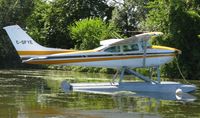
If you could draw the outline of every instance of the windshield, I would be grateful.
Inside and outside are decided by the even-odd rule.
[[[140,43],[143,50],[145,48],[145,44],[147,48],[151,48],[153,46],[148,42],[147,41],[142,41]],[[146,43],[146,44],[145,43]]]

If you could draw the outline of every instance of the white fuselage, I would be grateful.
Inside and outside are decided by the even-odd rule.
[[[174,51],[170,50],[151,49],[147,49],[146,54],[145,56],[144,53],[145,52],[138,50],[140,51],[124,52],[116,52],[118,53],[100,51],[94,52],[87,52],[71,54],[57,54],[49,56],[45,58],[39,59],[38,58],[27,62],[27,63],[34,64],[54,64],[58,65],[77,66],[81,66],[100,67],[114,68],[127,67],[132,68],[143,67],[147,67],[158,66],[167,63],[171,61],[175,55]]]

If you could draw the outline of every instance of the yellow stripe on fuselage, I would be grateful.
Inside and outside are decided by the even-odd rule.
[[[29,55],[47,55],[59,53],[67,53],[74,52],[74,50],[65,50],[61,51],[17,51],[20,56],[21,56],[24,55],[22,56]]]
[[[59,51],[17,51],[20,56],[33,55],[45,55],[58,54],[62,54],[60,53],[64,54],[62,53],[72,54],[81,53],[92,52],[96,52],[92,50],[83,51],[69,50],[61,50]]]
[[[77,59],[63,60],[45,60],[31,61],[25,63],[32,64],[64,64],[75,63],[88,62],[103,61],[119,60],[133,59],[140,58],[144,58],[144,56],[142,55],[138,56],[132,56],[116,57],[110,57],[94,58],[81,58]],[[161,54],[159,55],[150,55],[146,56],[146,58],[150,58],[161,57],[171,56],[175,56],[175,54]]]

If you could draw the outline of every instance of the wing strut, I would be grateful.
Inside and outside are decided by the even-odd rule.
[[[143,58],[143,67],[146,67],[146,56],[147,46],[147,42],[143,40],[142,42],[143,44],[142,43],[144,51]]]

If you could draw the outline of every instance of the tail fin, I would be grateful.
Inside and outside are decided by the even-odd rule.
[[[48,48],[40,45],[36,42],[22,29],[17,25],[14,25],[5,27],[4,28],[6,31],[19,56],[22,58],[26,58],[26,59],[38,56],[42,56],[51,54],[62,53],[68,52],[71,50],[67,50],[52,48]]]

